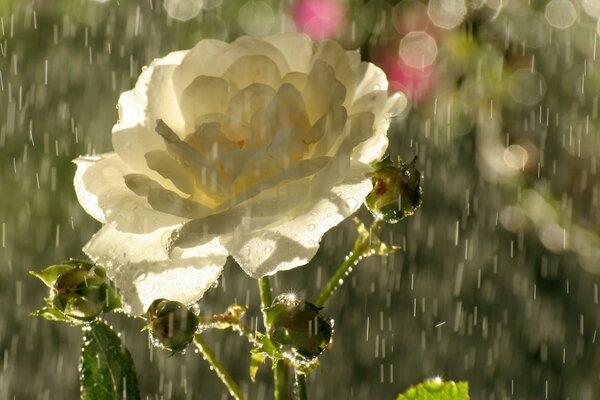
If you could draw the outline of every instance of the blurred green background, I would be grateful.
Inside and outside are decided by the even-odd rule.
[[[597,59],[600,3],[594,0],[499,0],[361,1],[321,0],[276,1],[202,0],[0,0],[0,389],[0,399],[69,399],[78,397],[77,363],[81,338],[80,330],[27,315],[42,304],[45,288],[26,272],[75,256],[99,226],[78,204],[71,184],[77,155],[111,151],[110,131],[117,118],[116,103],[120,93],[132,87],[143,66],[173,50],[190,48],[203,37],[230,41],[243,34],[258,35],[299,29],[317,38],[333,38],[385,69],[393,90],[407,92],[412,105],[390,128],[391,153],[409,160],[415,154],[424,177],[424,206],[415,216],[386,229],[383,236],[404,249],[390,257],[367,259],[329,303],[325,312],[336,320],[334,344],[308,382],[310,399],[392,399],[411,384],[434,376],[470,382],[473,399],[600,399],[599,307],[600,231],[599,117],[600,73]],[[134,354],[145,399],[227,399],[227,394],[204,362],[196,354],[174,355],[150,348],[146,333],[139,333],[143,322],[115,315],[108,318]],[[313,298],[319,293],[318,283],[327,279],[353,245],[354,223],[348,221],[326,234],[317,256],[308,266],[276,275],[273,288]],[[268,368],[262,369],[254,386],[248,377],[248,346],[231,331],[207,337],[251,399],[271,398]],[[256,325],[258,296],[255,283],[229,260],[220,284],[200,302],[203,313],[220,312],[233,301],[251,305],[250,319]]]

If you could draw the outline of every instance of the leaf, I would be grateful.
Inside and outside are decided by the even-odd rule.
[[[404,394],[400,394],[397,398],[397,400],[469,400],[470,398],[468,392],[468,382],[459,382],[447,381],[445,382],[438,378],[421,383],[408,389]]]
[[[267,354],[262,352],[252,352],[251,355],[249,371],[250,377],[253,383],[254,381],[255,383],[255,379],[258,369],[262,363],[266,360],[267,356]]]
[[[84,328],[84,341],[80,361],[80,377],[81,399],[85,400],[140,399],[135,367],[131,356],[127,348],[123,346],[120,339],[104,321],[99,320],[91,323],[88,327]]]

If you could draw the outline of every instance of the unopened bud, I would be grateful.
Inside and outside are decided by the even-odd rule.
[[[120,299],[116,290],[107,277],[105,268],[86,261],[73,259],[62,264],[49,267],[43,271],[32,273],[51,288],[50,295],[46,300],[48,306],[47,310],[53,308],[68,317],[83,320],[92,320],[102,313],[110,311],[121,306]]]
[[[331,341],[333,329],[332,321],[319,314],[320,308],[306,301],[299,301],[294,295],[284,294],[276,298],[271,306],[264,310],[269,328],[268,333],[271,341],[283,352],[301,356],[306,361],[311,361],[318,357]]]
[[[397,166],[388,157],[374,165],[374,171],[371,176],[373,187],[372,192],[366,197],[365,204],[374,216],[389,223],[397,223],[402,219],[412,215],[422,205],[422,189],[420,185],[420,172],[415,168],[416,156],[411,163],[407,164],[399,160]]]
[[[164,299],[157,299],[149,307],[146,315],[148,324],[147,327],[155,342],[160,346],[168,350],[176,352],[183,351],[192,341],[195,333],[198,327],[198,317],[182,303],[175,301],[171,301]]]

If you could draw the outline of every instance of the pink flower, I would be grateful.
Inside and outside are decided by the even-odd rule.
[[[341,32],[344,26],[346,10],[344,4],[339,0],[296,0],[293,9],[293,18],[298,30],[307,34],[314,39],[325,39],[338,36]]]

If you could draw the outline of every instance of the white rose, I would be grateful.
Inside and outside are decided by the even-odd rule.
[[[359,52],[344,50],[334,41],[314,42],[303,34],[289,33],[262,38],[242,37],[230,44],[215,40],[201,40],[192,50],[175,52],[154,61],[141,74],[134,89],[122,94],[119,100],[119,120],[112,132],[113,153],[78,158],[74,185],[80,203],[91,216],[105,224],[83,249],[94,261],[103,265],[122,293],[129,312],[140,314],[158,297],[188,303],[198,300],[218,279],[228,254],[251,276],[257,278],[306,264],[315,254],[323,234],[357,210],[372,187],[367,175],[370,163],[381,158],[388,145],[386,133],[391,115],[405,108],[406,100],[401,94],[388,98],[386,75],[375,65],[360,61]]]

